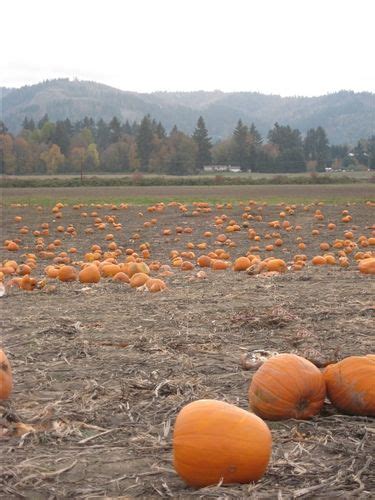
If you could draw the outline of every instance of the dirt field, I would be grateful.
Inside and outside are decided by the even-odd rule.
[[[326,265],[316,269],[309,265],[299,272],[289,271],[276,277],[264,278],[231,271],[216,272],[207,269],[207,279],[196,279],[197,270],[189,272],[176,271],[166,279],[168,289],[161,293],[136,292],[125,285],[106,280],[94,285],[49,282],[44,289],[27,292],[12,288],[0,301],[1,342],[13,366],[15,385],[11,401],[0,405],[0,429],[8,430],[0,440],[0,496],[5,499],[173,497],[285,499],[338,498],[375,498],[375,418],[341,415],[327,401],[322,414],[306,422],[294,420],[268,423],[273,434],[273,453],[269,468],[261,481],[250,485],[232,485],[196,490],[186,487],[173,470],[171,441],[176,413],[188,402],[203,398],[216,398],[247,408],[247,390],[253,372],[243,370],[240,363],[241,354],[260,349],[279,352],[291,352],[323,361],[374,352],[375,340],[374,315],[374,277],[359,275],[353,258],[349,269]],[[241,208],[236,207],[194,217],[169,207],[158,216],[158,225],[146,230],[142,225],[149,215],[140,216],[140,206],[114,212],[124,229],[115,234],[118,245],[135,248],[143,241],[150,241],[152,258],[168,265],[170,249],[184,250],[188,241],[203,241],[203,232],[209,228],[216,236],[220,231],[213,226],[213,214],[224,212],[241,223]],[[92,222],[69,207],[63,209],[63,219],[54,222],[51,211],[26,208],[2,208],[2,239],[17,238],[19,227],[25,224],[34,229],[44,222],[50,222],[52,242],[57,236],[54,229],[57,225],[72,223],[77,230],[77,238],[59,234],[65,251],[74,244],[79,250],[76,260],[81,260],[94,242],[105,246],[104,237],[107,231],[86,235],[83,230]],[[368,227],[374,223],[374,209],[362,203],[349,207],[353,220],[350,225],[340,222],[342,206],[321,206],[325,218],[319,239],[311,236],[311,229],[318,226],[310,211],[305,212],[299,207],[289,219],[293,225],[300,224],[308,258],[320,252],[318,242],[342,238],[344,230],[356,225],[355,235],[370,234]],[[273,253],[287,261],[296,253],[295,232],[283,232],[284,246]],[[252,221],[251,225],[261,234],[268,230],[267,221],[278,219],[280,207],[268,206],[263,209],[263,221]],[[230,248],[231,260],[246,252],[250,245],[246,229],[231,235],[238,247]],[[193,227],[193,233],[163,237],[160,230],[178,225]],[[29,245],[32,252],[34,238],[30,233],[22,238],[24,248],[10,257],[19,259]],[[338,224],[336,230],[329,232],[325,225],[332,220]],[[42,261],[35,274],[41,278],[46,261]],[[14,215],[24,216],[21,224],[13,223]],[[33,426],[20,437],[22,424]],[[112,212],[108,209],[97,209],[100,217]],[[11,254],[1,248],[1,261]],[[131,240],[136,231],[141,235],[140,241]],[[208,248],[216,248],[213,237]]]

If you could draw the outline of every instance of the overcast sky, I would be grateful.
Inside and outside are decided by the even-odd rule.
[[[1,29],[0,86],[15,87],[36,83],[46,79],[65,77],[97,81],[125,90],[148,92],[159,90],[195,90],[254,91],[284,95],[320,95],[344,89],[375,91],[375,0],[66,0],[62,1],[40,0],[9,0],[0,3]]]

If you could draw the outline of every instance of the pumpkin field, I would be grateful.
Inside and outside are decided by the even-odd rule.
[[[297,196],[293,202],[257,197],[242,187],[239,197],[220,191],[223,201],[201,189],[194,202],[194,189],[180,201],[163,198],[139,205],[127,200],[118,189],[115,201],[103,202],[103,190],[96,189],[97,202],[81,197],[57,196],[55,189],[29,194],[28,202],[14,194],[1,205],[0,292],[0,347],[7,356],[0,359],[0,451],[0,497],[6,499],[172,497],[284,499],[337,498],[375,498],[375,365],[375,320],[375,204],[368,191],[353,202],[348,186],[347,201],[319,201],[319,186],[314,186],[313,198],[305,200]],[[260,426],[244,450],[241,425],[225,430],[224,421],[237,411],[232,405],[243,410],[239,418],[250,416],[249,397],[252,411],[261,417],[271,432],[272,452],[249,481],[238,482],[219,477],[214,481],[200,464],[187,481],[174,448],[173,434],[178,413],[197,400],[216,400],[202,403],[204,435],[192,444],[194,436],[178,439],[194,465],[202,457],[215,461],[214,453],[234,448],[234,453],[246,454],[253,445],[260,460],[271,439],[260,440]],[[288,401],[273,407],[255,401],[260,392],[249,387],[274,358],[285,361],[271,390],[293,391],[295,384],[307,393],[302,407],[289,408]],[[341,361],[352,357],[351,378],[360,362],[367,366],[360,393],[350,399],[328,383],[329,372]],[[308,381],[296,381],[288,368],[302,358],[303,369],[319,379],[320,400],[311,411],[305,411],[314,388]],[[7,379],[10,365],[14,385]],[[225,437],[225,450],[218,445]]]

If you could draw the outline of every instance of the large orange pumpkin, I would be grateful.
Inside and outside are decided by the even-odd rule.
[[[221,481],[225,483],[246,483],[260,479],[266,470],[271,454],[272,441],[271,434],[266,424],[255,415],[228,403],[208,399],[193,402],[184,407],[177,416],[173,438],[174,468],[184,481],[191,486],[200,487],[217,484]]]
[[[338,363],[327,366],[323,374],[326,385],[328,397],[334,406],[345,413],[356,415],[365,415],[375,417],[375,355],[370,355],[366,356],[353,356],[346,358]]]
[[[251,409],[259,416],[268,420],[281,420],[290,418],[307,419],[317,414],[323,406],[326,393],[323,376],[319,369],[309,361],[297,355],[287,353],[273,356],[262,365],[253,376],[249,389],[249,400]]]
[[[12,391],[13,385],[13,381],[11,367],[6,355],[3,350],[0,349],[0,400],[8,399]]]

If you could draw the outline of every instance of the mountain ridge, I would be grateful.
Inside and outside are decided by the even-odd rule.
[[[216,140],[230,136],[239,118],[245,123],[254,123],[264,137],[276,122],[298,128],[304,135],[309,128],[322,126],[326,131],[331,144],[354,144],[361,138],[367,138],[375,133],[375,94],[370,92],[356,92],[349,90],[341,90],[335,93],[312,97],[296,96],[284,97],[274,94],[263,94],[259,92],[224,92],[219,90],[180,92],[158,91],[147,93],[120,90],[107,85],[90,81],[70,80],[65,78],[45,81],[37,84],[16,88],[0,87],[2,119],[12,132],[18,132],[25,115],[38,121],[46,112],[53,121],[68,118],[74,122],[89,115],[96,120],[102,118],[108,122],[115,115],[122,121],[140,121],[145,114],[149,114],[169,130],[176,124],[178,128],[187,133],[192,133],[200,114],[204,117],[210,135]]]

